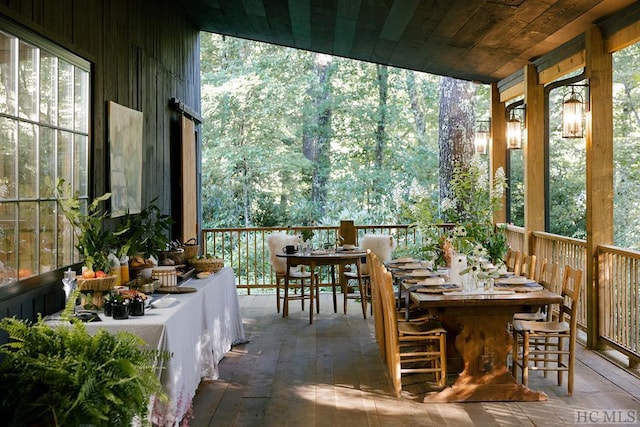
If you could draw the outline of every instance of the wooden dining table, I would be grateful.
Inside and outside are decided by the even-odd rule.
[[[436,393],[429,394],[424,398],[424,402],[498,401],[540,401],[549,399],[545,393],[532,390],[518,383],[507,368],[507,359],[512,347],[511,336],[507,330],[514,313],[534,311],[542,306],[561,303],[563,297],[545,289],[529,292],[510,292],[504,289],[491,291],[428,293],[420,292],[411,292],[411,298],[419,307],[426,309],[442,322],[448,333],[447,340],[455,338],[455,347],[462,358],[463,370],[452,385]]]
[[[289,280],[291,268],[298,265],[305,265],[309,266],[311,277],[310,306],[309,313],[309,323],[313,324],[313,309],[314,297],[316,301],[316,312],[319,313],[319,291],[318,276],[314,273],[317,266],[330,266],[333,292],[333,303],[334,313],[337,312],[336,280],[335,269],[336,266],[345,266],[351,264],[355,264],[359,287],[360,295],[366,295],[361,274],[361,259],[366,256],[366,252],[359,250],[319,250],[306,253],[297,252],[289,254],[284,252],[276,255],[287,259],[287,269],[285,277],[283,317],[288,317],[288,302]],[[367,301],[364,296],[361,300],[364,319],[366,317],[367,305]],[[346,303],[344,309],[346,314]]]

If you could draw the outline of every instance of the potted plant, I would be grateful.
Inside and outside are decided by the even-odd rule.
[[[167,249],[170,243],[169,234],[171,224],[175,221],[169,216],[161,213],[161,210],[154,204],[155,198],[148,207],[144,208],[139,214],[133,214],[127,213],[124,224],[119,231],[119,245],[121,254],[129,257],[131,261],[131,267],[136,268],[143,268],[155,265],[155,263],[149,261],[152,256],[156,257],[159,252]]]
[[[0,347],[0,383],[10,386],[0,388],[0,413],[4,422],[10,425],[47,426],[85,425],[106,426],[130,426],[134,418],[140,420],[141,424],[149,425],[148,416],[150,398],[166,400],[156,369],[156,364],[171,357],[164,351],[146,349],[143,340],[131,332],[123,331],[112,334],[101,328],[94,336],[88,333],[83,323],[71,317],[69,311],[73,304],[68,304],[64,318],[70,318],[71,325],[50,326],[41,319],[34,323],[14,318],[0,319],[0,328],[8,334],[9,342]],[[76,292],[69,301],[75,301]]]
[[[89,271],[100,271],[108,273],[112,265],[108,258],[111,250],[115,247],[117,234],[103,229],[103,222],[107,215],[106,211],[101,210],[100,205],[111,197],[111,193],[106,193],[96,198],[83,210],[77,193],[69,197],[71,190],[65,187],[65,180],[59,179],[56,190],[58,203],[62,211],[73,227],[77,240],[76,247],[83,258],[85,267]]]

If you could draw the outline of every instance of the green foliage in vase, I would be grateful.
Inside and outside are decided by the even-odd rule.
[[[155,205],[156,198],[150,204],[139,213],[135,214],[126,213],[124,224],[120,227],[119,232],[118,243],[120,255],[125,255],[132,256],[142,253],[145,258],[155,255],[160,251],[166,250],[170,242],[169,236],[171,224],[175,221],[169,216],[162,213],[159,207]]]
[[[143,340],[131,332],[123,331],[112,334],[101,328],[94,336],[88,333],[84,324],[74,319],[70,325],[50,326],[41,319],[34,323],[14,318],[0,319],[0,328],[8,334],[9,342],[0,347],[0,354],[4,357],[0,363],[0,383],[6,385],[0,389],[0,413],[4,422],[11,426],[41,425],[66,426],[92,425],[99,426],[130,426],[134,417],[142,421],[142,425],[150,425],[147,414],[149,401],[152,395],[157,399],[166,400],[156,370],[156,364],[171,357],[166,352],[144,349],[145,344]]]
[[[61,179],[57,183],[56,191],[58,204],[73,227],[77,240],[76,247],[84,260],[84,265],[90,269],[108,271],[110,270],[109,253],[115,246],[117,234],[103,228],[103,223],[108,214],[100,208],[100,204],[106,201],[111,197],[111,193],[106,193],[96,198],[84,208],[77,193],[72,196],[65,196],[71,193],[70,186],[65,185],[65,181]]]
[[[306,242],[310,241],[313,238],[314,234],[313,230],[309,229],[305,229],[301,230],[301,236],[303,241]]]
[[[459,164],[455,165],[450,185],[452,198],[443,200],[438,205],[436,196],[427,192],[415,191],[415,195],[405,207],[408,215],[419,230],[423,239],[423,254],[426,259],[433,261],[435,266],[442,265],[445,261],[447,253],[450,249],[477,259],[486,258],[495,263],[500,263],[505,255],[507,249],[506,232],[504,228],[493,226],[493,214],[502,207],[502,199],[506,186],[506,179],[501,168],[496,172],[492,185],[490,185],[487,172],[477,156],[468,164]],[[447,230],[443,226],[445,221],[451,225]]]

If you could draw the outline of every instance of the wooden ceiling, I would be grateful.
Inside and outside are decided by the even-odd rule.
[[[633,2],[628,0],[375,0],[190,0],[182,3],[201,30],[291,47],[485,83],[496,82],[522,69],[524,65],[549,52],[586,31],[594,22],[622,9]]]

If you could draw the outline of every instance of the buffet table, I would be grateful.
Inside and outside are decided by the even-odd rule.
[[[191,278],[181,285],[196,288],[197,292],[172,295],[154,295],[154,298],[173,298],[172,303],[163,308],[149,308],[144,316],[134,317],[124,320],[115,320],[98,312],[102,321],[86,323],[89,333],[103,328],[111,332],[126,330],[137,334],[152,348],[170,352],[174,354],[161,371],[161,381],[169,398],[167,403],[155,402],[152,412],[152,422],[156,425],[170,426],[177,425],[188,411],[201,379],[218,379],[218,365],[234,342],[244,340],[244,332],[237,295],[233,271],[228,267],[204,279]]]

